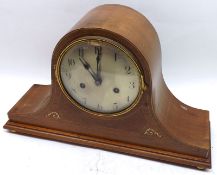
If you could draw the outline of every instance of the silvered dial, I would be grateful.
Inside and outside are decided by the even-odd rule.
[[[141,74],[130,53],[126,49],[115,42],[104,38],[97,39],[93,38],[79,40],[73,43],[63,51],[60,61],[60,76],[62,87],[71,101],[76,103],[80,108],[100,114],[115,114],[122,113],[129,110],[136,102],[141,92]]]

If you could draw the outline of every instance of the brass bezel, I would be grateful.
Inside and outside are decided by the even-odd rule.
[[[107,118],[113,116],[119,116],[124,114],[130,111],[137,105],[141,98],[143,93],[147,88],[146,83],[145,85],[142,73],[142,72],[137,64],[133,58],[132,54],[120,44],[119,44],[116,42],[107,38],[98,36],[86,36],[88,37],[83,37],[74,41],[71,43],[63,50],[58,58],[57,63],[56,69],[55,71],[55,75],[57,79],[57,81],[63,93],[71,103],[80,109],[90,114],[96,115],[99,116],[103,116]],[[99,42],[103,42],[107,44],[109,44],[124,52],[130,59],[134,65],[135,65],[140,75],[140,81],[139,90],[138,94],[136,98],[132,103],[131,105],[124,109],[120,111],[112,113],[102,113],[91,110],[87,108],[86,108],[79,103],[72,97],[71,96],[64,87],[64,86],[61,79],[60,70],[61,63],[64,56],[67,51],[78,43],[83,42],[88,42],[86,41],[91,42],[89,41],[93,42],[94,41],[98,43]]]

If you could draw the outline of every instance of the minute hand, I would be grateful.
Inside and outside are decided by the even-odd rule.
[[[79,59],[83,65],[85,69],[89,72],[94,80],[97,81],[98,79],[96,74],[93,70],[88,62],[85,62],[87,61],[82,58],[80,56]]]
[[[96,58],[97,64],[97,76],[100,80],[101,78],[101,74],[100,76],[101,72],[101,56],[99,55],[98,54]]]
[[[97,48],[96,52],[97,50],[96,64],[97,62],[97,74],[96,72],[97,76],[97,77],[99,85],[102,83],[101,72],[101,63],[102,49],[101,47],[97,47],[96,50]]]

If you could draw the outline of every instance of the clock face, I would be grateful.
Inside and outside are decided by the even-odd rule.
[[[117,115],[125,113],[134,107],[138,101],[141,95],[142,75],[131,54],[121,45],[109,39],[96,37],[97,38],[92,37],[88,38],[84,38],[76,41],[69,45],[62,53],[59,60],[59,81],[62,89],[68,98],[77,106],[85,111],[101,115],[108,114]]]

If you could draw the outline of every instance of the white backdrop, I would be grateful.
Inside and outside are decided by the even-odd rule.
[[[163,61],[163,72],[166,83],[175,96],[188,105],[203,109],[206,109],[210,111],[212,141],[212,156],[213,166],[212,170],[202,171],[119,154],[52,141],[11,134],[2,129],[0,129],[0,174],[8,175],[13,174],[20,174],[25,175],[30,174],[35,175],[48,173],[53,175],[58,174],[82,174],[91,175],[93,174],[104,175],[160,174],[183,174],[187,175],[194,174],[217,174],[216,132],[217,112],[216,104],[217,94],[217,1],[213,0],[163,0],[133,0],[129,1],[119,0],[81,0],[77,1],[69,0],[0,0],[0,118],[0,128],[7,121],[7,112],[28,89],[33,83],[44,84],[50,84],[50,67],[52,52],[59,39],[89,10],[98,5],[108,3],[115,3],[127,5],[137,10],[147,17],[154,26],[158,33],[161,42]]]

